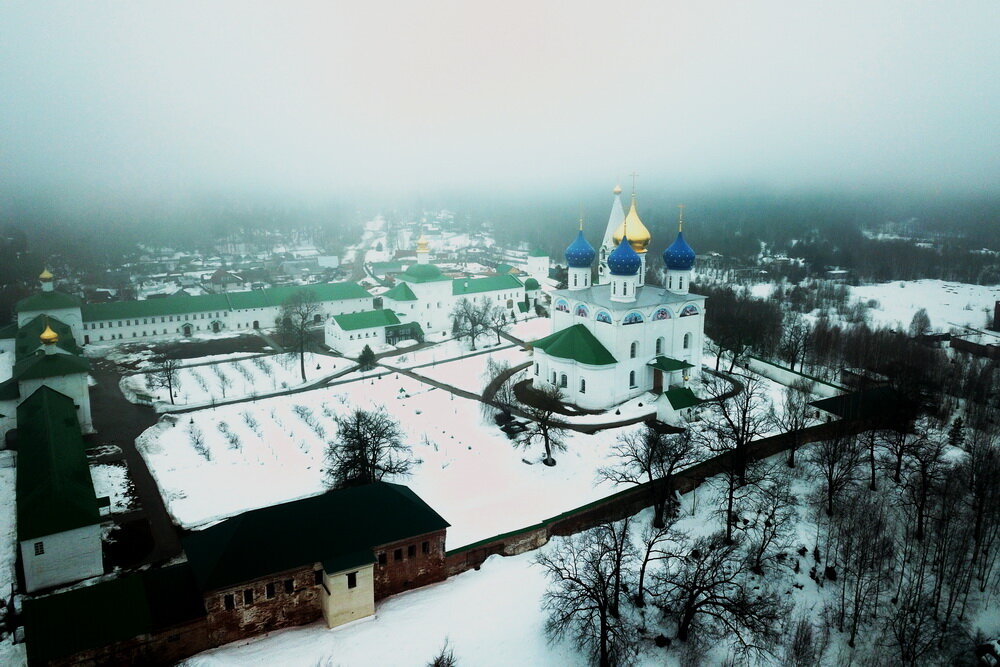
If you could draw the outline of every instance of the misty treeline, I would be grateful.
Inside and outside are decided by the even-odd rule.
[[[928,410],[941,417],[949,415],[963,402],[997,404],[1000,381],[1000,365],[997,361],[962,355],[952,358],[942,349],[909,331],[899,331],[886,327],[873,326],[867,322],[867,302],[851,301],[847,286],[825,281],[815,281],[806,286],[778,286],[768,300],[753,297],[748,291],[719,285],[700,284],[692,286],[692,290],[709,297],[705,329],[712,351],[721,357],[722,370],[730,370],[751,354],[826,381],[839,382],[841,368],[863,369]],[[817,309],[821,313],[812,324],[801,315]]]
[[[657,505],[652,523],[638,517],[607,523],[549,546],[537,559],[551,580],[542,602],[549,616],[545,628],[550,640],[573,639],[594,665],[625,665],[670,647],[683,664],[695,664],[722,641],[728,651],[727,664],[862,664],[878,655],[890,665],[975,664],[974,648],[985,640],[970,623],[978,613],[997,604],[1000,578],[1000,411],[988,408],[951,427],[926,419],[901,430],[843,431],[804,448],[797,469],[788,468],[783,456],[763,461],[732,456],[723,464],[724,472],[706,482],[712,494],[699,493],[699,503],[714,503],[714,520],[686,520],[678,505]],[[622,449],[647,449],[658,436],[650,430],[622,440]],[[708,428],[699,437],[714,450],[725,449],[725,438]],[[755,392],[747,400],[749,413],[759,413],[767,397]],[[619,457],[625,469],[642,469],[631,456]],[[669,435],[658,446],[687,442]],[[709,419],[724,424],[718,408]]]

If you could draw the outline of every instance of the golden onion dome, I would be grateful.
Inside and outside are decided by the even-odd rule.
[[[422,232],[416,243],[416,252],[421,253],[429,253],[429,243]]]
[[[39,338],[42,343],[46,345],[56,344],[59,340],[59,336],[47,323],[44,331],[40,334]]]
[[[630,244],[635,252],[641,254],[646,252],[651,239],[650,233],[642,222],[637,213],[636,206],[636,198],[633,194],[630,208],[623,222],[613,234],[613,239],[616,246],[627,235]]]
[[[39,280],[44,281],[51,281],[54,277],[52,273],[46,268],[39,276]]]

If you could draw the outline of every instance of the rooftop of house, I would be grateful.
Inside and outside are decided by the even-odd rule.
[[[609,350],[582,324],[575,324],[531,343],[532,347],[543,350],[548,355],[554,357],[573,360],[583,364],[596,366],[613,364],[618,363]]]
[[[339,328],[346,331],[382,327],[399,324],[400,322],[394,311],[384,309],[345,314],[334,316],[333,319]]]
[[[669,291],[660,286],[649,284],[637,288],[635,302],[623,302],[611,300],[611,284],[602,284],[579,290],[557,290],[552,292],[553,299],[562,297],[575,301],[580,301],[613,311],[622,311],[652,307],[663,304],[678,304],[695,301],[704,301],[706,297],[695,294],[680,294]]]
[[[289,297],[300,291],[310,292],[317,301],[332,301],[371,298],[370,294],[361,286],[352,282],[320,283],[300,286],[293,285],[238,292],[192,296],[170,296],[165,298],[92,304],[86,304],[81,308],[84,321],[101,321],[217,311],[240,310],[281,306]]]
[[[17,407],[18,439],[18,457],[16,487],[18,537],[20,541],[42,537],[98,523],[100,517],[75,406],[72,399],[48,387],[40,387]]]
[[[320,495],[247,512],[186,536],[183,545],[199,586],[202,591],[216,590],[285,571],[318,563],[332,563],[339,570],[371,563],[373,547],[423,535],[446,528],[449,524],[412,491],[408,487],[384,482],[329,491]]]

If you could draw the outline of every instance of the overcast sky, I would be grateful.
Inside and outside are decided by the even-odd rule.
[[[641,188],[766,185],[773,188],[822,187],[995,191],[1000,181],[1000,6],[995,0],[943,2],[881,0],[858,2],[654,2],[424,1],[286,2],[6,2],[0,5],[0,192],[92,193],[117,196],[222,192],[341,196],[365,187],[556,190],[585,183],[604,188],[637,169]]]

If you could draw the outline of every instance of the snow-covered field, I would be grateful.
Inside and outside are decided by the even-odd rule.
[[[93,481],[95,493],[98,498],[109,497],[111,501],[111,513],[116,514],[128,511],[135,508],[136,499],[133,487],[128,475],[128,471],[124,462],[94,465],[90,467],[91,476]]]
[[[416,456],[423,461],[411,478],[403,480],[451,523],[447,545],[452,548],[534,523],[609,494],[612,488],[594,485],[594,470],[604,464],[609,447],[616,439],[618,431],[605,431],[593,436],[573,433],[567,437],[568,451],[554,454],[559,464],[551,468],[539,464],[543,451],[540,445],[526,451],[518,450],[497,428],[482,421],[479,404],[405,377],[386,372],[380,379],[370,378],[300,394],[200,411],[177,418],[167,417],[139,437],[138,444],[160,486],[169,510],[183,527],[194,528],[240,512],[322,492],[324,445],[335,437],[334,416],[355,406],[384,406],[402,425]],[[211,460],[196,452],[192,441],[200,439]]]
[[[537,317],[512,324],[508,331],[511,335],[527,342],[539,339],[550,334],[552,326],[551,319],[546,317]]]
[[[498,349],[488,354],[483,354],[431,366],[425,366],[415,371],[421,375],[449,385],[479,394],[491,378],[487,376],[486,369],[489,359],[499,362],[506,361],[513,367],[530,359],[528,353],[512,345],[506,348]]]
[[[15,580],[16,544],[16,510],[15,489],[16,469],[13,464],[15,454],[11,451],[0,451],[0,599],[7,603]],[[0,638],[0,665],[20,665],[27,664],[23,644],[14,645],[12,636]]]
[[[878,301],[878,307],[869,310],[869,316],[874,323],[903,328],[908,327],[915,312],[921,308],[926,308],[934,331],[946,331],[953,325],[981,328],[985,326],[987,315],[993,312],[994,303],[1000,299],[1000,287],[929,280],[899,281],[850,288],[853,296],[866,302],[873,299]]]
[[[279,391],[302,385],[298,356],[294,354],[259,356],[232,361],[222,361],[205,365],[190,365],[194,363],[202,363],[201,359],[187,360],[187,366],[178,370],[174,388],[174,402],[178,405],[195,405],[209,403],[213,400],[233,399]],[[306,384],[335,373],[352,365],[349,360],[310,353],[305,354]],[[166,387],[150,387],[150,381],[154,379],[152,374],[137,374],[124,377],[120,385],[126,396],[133,399],[137,392],[150,394],[158,401],[169,405],[171,401]]]

